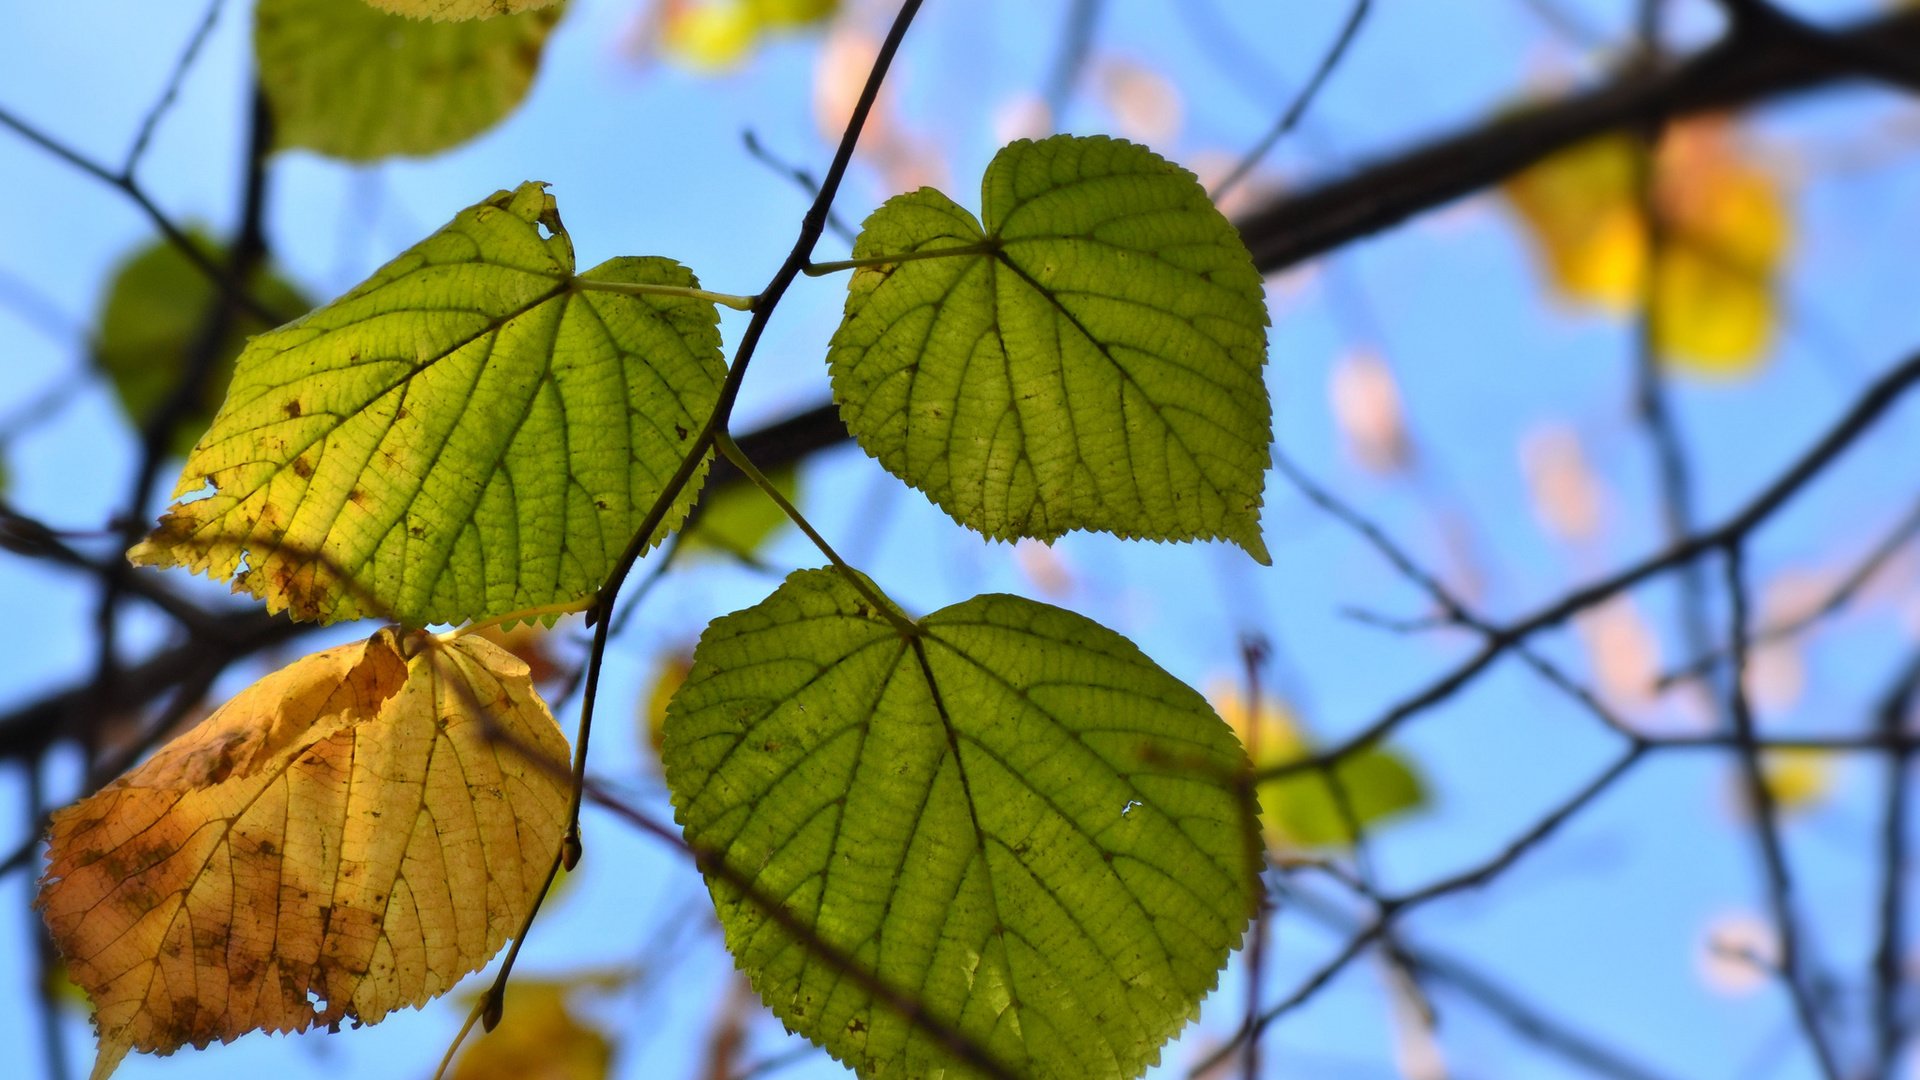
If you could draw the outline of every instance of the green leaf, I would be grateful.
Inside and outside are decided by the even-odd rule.
[[[789,519],[779,506],[754,485],[741,483],[713,491],[695,519],[687,528],[682,543],[693,550],[712,550],[743,557],[753,557],[764,543],[788,524]],[[799,501],[798,470],[789,467],[772,470],[767,477],[791,504]]]
[[[833,946],[1021,1075],[1134,1077],[1158,1059],[1159,1048],[1193,1015],[1254,912],[1258,857],[1253,815],[1239,794],[1249,766],[1233,734],[1201,698],[1112,631],[1060,609],[1004,594],[978,597],[927,616],[908,640],[834,571],[798,571],[760,605],[714,621],[696,648],[693,670],[671,704],[662,758],[679,820],[695,850],[712,852]],[[945,1045],[860,988],[720,876],[707,878],[731,950],[766,1002],[787,1024],[866,1076],[973,1075]]]
[[[276,146],[305,148],[343,159],[365,161],[398,154],[426,155],[455,146],[496,125],[519,105],[533,81],[548,33],[563,13],[561,6],[488,20],[448,23],[422,22],[341,0],[259,0],[254,40],[257,67],[272,111]]]
[[[620,257],[575,277],[572,246],[544,184],[528,183],[471,207],[343,297],[295,322],[254,338],[239,360],[230,396],[184,467],[174,506],[130,557],[145,565],[178,565],[225,580],[300,619],[330,621],[376,615],[415,625],[449,623],[578,601],[597,589],[674,473],[714,405],[724,373],[714,304],[693,296],[604,292],[608,288],[694,289],[694,275],[669,259]],[[656,544],[683,518],[705,476],[704,461],[650,541]]]
[[[412,19],[427,19],[442,21],[486,20],[521,12],[541,9],[558,4],[562,0],[366,0],[375,8]]]
[[[217,297],[215,287],[176,245],[162,239],[140,249],[117,268],[101,306],[93,349],[94,363],[109,379],[130,422],[140,426],[170,397],[186,373]],[[248,337],[269,327],[247,311],[236,309],[208,376],[202,402],[179,418],[169,450],[184,457],[203,433],[227,389],[236,359]],[[268,270],[257,270],[246,284],[246,291],[267,309],[291,317],[307,310],[310,303],[296,288]],[[215,266],[226,264],[225,250],[201,229],[187,229],[188,241]]]
[[[1266,564],[1259,514],[1271,440],[1270,406],[1262,375],[1267,317],[1260,278],[1236,230],[1211,204],[1193,175],[1137,145],[1100,136],[1013,142],[997,154],[982,180],[982,223],[942,194],[927,188],[891,199],[868,219],[854,247],[855,261],[910,257],[857,269],[829,356],[834,392],[849,429],[866,451],[961,522],[997,539],[1051,539],[1078,528],[1156,540],[1229,539]]]
[[[1265,780],[1258,785],[1261,818],[1271,848],[1351,847],[1355,839],[1348,815],[1363,829],[1427,805],[1427,791],[1417,771],[1402,754],[1383,746],[1373,746],[1342,756],[1335,770],[1347,803],[1344,813],[1326,769],[1314,769]],[[1280,701],[1263,701],[1255,715],[1239,693],[1229,688],[1212,693],[1211,702],[1249,751],[1256,771],[1286,765],[1317,754],[1320,749],[1293,711]]]
[[[1258,786],[1262,819],[1271,838],[1281,846],[1308,847],[1349,847],[1355,838],[1336,798],[1330,778],[1321,770],[1272,779]],[[1372,747],[1344,758],[1336,768],[1353,819],[1364,829],[1423,806],[1427,802],[1423,783],[1407,762],[1392,751]]]

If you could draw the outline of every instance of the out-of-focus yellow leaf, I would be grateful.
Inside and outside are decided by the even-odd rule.
[[[603,1032],[578,1020],[573,1011],[571,997],[578,986],[572,981],[531,981],[516,979],[509,984],[500,1025],[463,1048],[451,1071],[452,1080],[601,1080],[608,1075],[613,1046]]]
[[[1640,298],[1645,252],[1644,230],[1635,206],[1636,144],[1628,135],[1610,135],[1584,142],[1552,156],[1512,177],[1503,187],[1506,196],[1529,229],[1557,292],[1620,313],[1631,309]]]
[[[1260,783],[1258,793],[1261,818],[1268,845],[1275,850],[1351,846],[1354,834],[1326,770],[1312,770]],[[1408,761],[1390,750],[1376,747],[1348,755],[1333,771],[1342,787],[1352,821],[1364,829],[1424,806],[1428,800],[1423,783]],[[1207,697],[1249,750],[1255,771],[1301,759],[1316,751],[1292,712],[1278,704],[1263,702],[1257,716],[1250,715],[1244,698],[1230,688],[1214,686]]]
[[[1778,809],[1789,812],[1812,809],[1821,803],[1832,792],[1836,762],[1830,752],[1809,750],[1780,750],[1767,753],[1761,758],[1762,778]]]
[[[684,683],[692,667],[691,651],[673,650],[662,654],[658,661],[642,715],[647,743],[653,748],[656,763],[663,746],[663,736],[668,706],[674,695]]]
[[[839,0],[666,0],[658,10],[660,48],[669,56],[695,70],[718,71],[738,65],[768,33],[824,22],[837,10]]]
[[[1707,376],[1738,376],[1751,372],[1767,352],[1777,323],[1776,279],[1790,240],[1790,220],[1779,181],[1741,152],[1727,120],[1709,117],[1673,125],[1654,160],[1654,196],[1662,227],[1659,262],[1655,267],[1653,331],[1657,348],[1673,368]],[[1529,230],[1556,291],[1570,299],[1617,313],[1632,309],[1642,298],[1648,257],[1638,191],[1642,152],[1630,135],[1608,135],[1571,147],[1520,173],[1504,185],[1505,194]]]
[[[568,802],[567,743],[529,682],[526,666],[490,642],[382,632],[305,658],[259,681],[107,788],[52,817],[47,873],[36,901],[76,983],[92,997],[101,1047],[94,1075],[103,1079],[130,1049],[164,1053],[261,1030],[274,1032],[378,1021],[394,1009],[422,1004],[486,962],[524,920],[559,850]]]

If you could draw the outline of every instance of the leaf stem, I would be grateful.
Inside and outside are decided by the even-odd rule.
[[[717,449],[770,498],[820,550],[840,573],[894,628],[905,639],[911,640],[919,636],[919,627],[898,610],[897,605],[880,593],[867,576],[852,568],[813,527],[802,514],[752,462],[727,433],[720,433],[715,440]]]
[[[591,594],[585,597],[522,609],[490,618],[469,623],[439,636],[442,641],[453,641],[475,632],[504,624],[523,621],[531,623],[547,616],[555,616],[583,612],[593,607],[597,601],[597,597]]]
[[[580,290],[606,292],[632,296],[658,295],[690,298],[708,301],[739,311],[750,312],[755,309],[759,297],[721,293],[695,288],[640,282],[620,282],[581,277],[577,277],[571,280],[573,287]]]
[[[828,262],[810,263],[801,271],[812,278],[851,269],[892,265],[899,263],[929,259],[993,254],[1001,247],[997,240],[983,240],[977,243],[953,247],[920,250],[904,253],[861,257]]]
[[[488,997],[484,996],[475,1002],[460,1030],[449,1044],[433,1076],[433,1080],[442,1080],[450,1066],[458,1049],[488,1006]]]

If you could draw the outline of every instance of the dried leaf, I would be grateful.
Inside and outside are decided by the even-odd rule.
[[[93,1000],[101,1050],[94,1077],[106,1077],[129,1049],[165,1053],[259,1030],[282,1033],[352,1021],[371,1025],[402,1006],[419,1006],[487,962],[524,919],[558,851],[567,807],[566,741],[530,685],[526,666],[490,642],[381,631],[371,638],[309,656],[259,681],[109,787],[53,816],[47,872],[37,902],[73,976]]]

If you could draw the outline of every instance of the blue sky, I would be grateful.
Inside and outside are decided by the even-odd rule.
[[[1270,378],[1278,446],[1377,520],[1427,565],[1451,573],[1446,522],[1466,519],[1486,610],[1513,614],[1661,546],[1651,457],[1630,413],[1632,326],[1549,297],[1525,237],[1499,201],[1481,197],[1427,216],[1273,284]],[[789,248],[806,196],[742,150],[745,128],[783,157],[818,170],[830,154],[809,113],[818,39],[784,39],[721,78],[631,60],[620,47],[643,4],[575,0],[524,109],[476,142],[430,160],[352,169],[296,151],[275,158],[268,232],[283,269],[316,296],[332,296],[473,201],[529,178],[550,181],[585,267],[617,254],[662,254],[690,264],[711,289],[754,293]],[[1544,1008],[1674,1077],[1815,1076],[1773,986],[1734,996],[1708,986],[1697,970],[1707,926],[1730,913],[1761,911],[1758,866],[1721,758],[1670,754],[1643,768],[1491,888],[1440,901],[1408,920],[1407,939],[1470,960]],[[1914,347],[1914,278],[1904,237],[1920,235],[1913,115],[1890,96],[1860,89],[1760,112],[1746,134],[1787,157],[1795,240],[1784,289],[1789,320],[1761,375],[1734,384],[1677,380],[1672,391],[1709,522],[1735,509],[1828,426],[1860,384]],[[1371,552],[1270,477],[1266,532],[1276,565],[1264,571],[1228,547],[1139,544],[1076,534],[1054,548],[1074,585],[1061,602],[1128,634],[1165,668],[1197,686],[1235,673],[1240,632],[1261,629],[1282,647],[1303,715],[1322,738],[1354,730],[1469,652],[1461,635],[1403,636],[1352,620],[1344,607],[1418,616],[1423,600]],[[1600,61],[1511,0],[1470,4],[1382,3],[1311,114],[1309,130],[1268,161],[1281,180],[1310,178],[1511,106],[1539,85],[1596,77]],[[529,973],[638,962],[650,981],[595,1011],[620,1038],[619,1076],[688,1077],[729,966],[706,922],[704,889],[686,861],[595,813],[579,878],[537,925],[522,964]],[[1614,740],[1518,664],[1509,662],[1396,739],[1432,787],[1430,808],[1379,833],[1374,853],[1386,888],[1409,889],[1487,858],[1608,762]],[[78,0],[20,7],[0,47],[0,104],[96,157],[117,162],[203,8]],[[1183,29],[1182,4],[1115,0],[1101,23],[1094,62],[1136,61],[1177,86],[1185,116],[1161,152],[1187,162],[1254,142],[1346,14],[1333,0],[1213,4],[1257,65]],[[1045,83],[1064,3],[930,3],[904,51],[895,88],[901,124],[935,148],[952,196],[972,206],[1004,103]],[[927,611],[985,591],[1037,592],[1008,547],[983,543],[850,449],[808,466],[802,505],[819,528],[911,609]],[[0,131],[0,184],[15,205],[0,233],[0,284],[23,281],[59,315],[86,325],[114,262],[151,238],[147,224],[118,194]],[[1833,794],[1788,827],[1813,948],[1855,1011],[1869,953],[1878,767],[1842,763]],[[1844,566],[1911,505],[1920,416],[1909,403],[1759,537],[1750,554],[1756,582],[1795,568]],[[592,765],[666,815],[636,720],[653,663],[715,616],[758,601],[778,579],[709,562],[665,580],[612,649]],[[231,3],[160,133],[140,179],[173,217],[224,224],[236,206],[248,11]],[[4,449],[16,506],[60,528],[97,529],[114,511],[136,464],[135,439],[109,393],[95,387]],[[271,1071],[282,1077],[426,1075],[464,1011],[444,1001],[351,1035],[245,1039],[207,1054],[127,1061],[126,1078]],[[91,592],[39,565],[0,556],[0,700],[15,701],[83,677],[92,660]],[[1396,1076],[1384,966],[1370,956],[1276,1030],[1266,1043],[1273,1076]],[[1848,732],[1913,643],[1895,603],[1845,617],[1809,651],[1806,693],[1763,723],[1778,731]],[[760,348],[736,422],[739,430],[825,398],[824,347],[839,315],[841,281],[797,285]],[[1361,345],[1390,362],[1424,461],[1421,483],[1360,469],[1328,412],[1328,372]],[[1612,499],[1603,539],[1578,552],[1542,532],[1530,507],[1518,444],[1546,421],[1577,428]],[[41,1070],[25,910],[31,882],[16,873],[0,887],[0,1050],[0,1076]],[[85,364],[83,341],[0,303],[0,417]],[[1461,1077],[1579,1076],[1437,988],[1445,1053]],[[1281,997],[1342,943],[1297,913],[1281,912],[1264,996]],[[1244,977],[1236,962],[1187,1039],[1166,1052],[1177,1067],[1238,1019]],[[1120,130],[1093,77],[1059,124],[1080,133]],[[1670,661],[1679,657],[1668,581],[1635,592]],[[838,209],[855,222],[891,192],[875,170],[857,166]],[[24,778],[0,771],[0,837],[22,835]],[[781,571],[821,561],[791,530],[764,557]],[[1565,2],[1617,38],[1631,4]],[[1681,3],[1673,25],[1683,41],[1713,32],[1707,5]],[[164,638],[157,616],[129,611],[129,655]],[[1545,651],[1580,672],[1588,662],[1576,635],[1543,637]],[[66,1018],[77,1061],[92,1052],[83,1017]],[[1836,19],[1874,5],[1805,3],[1801,9]],[[782,1045],[770,1020],[755,1028],[753,1057]],[[57,758],[48,785],[70,791],[78,766]],[[830,1077],[838,1068],[820,1058],[787,1074]],[[684,947],[648,949],[678,923]],[[229,673],[223,693],[260,674],[257,666]]]

